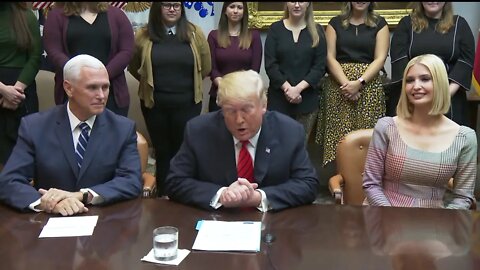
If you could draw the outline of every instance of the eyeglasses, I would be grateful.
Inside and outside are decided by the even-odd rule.
[[[181,4],[179,3],[173,3],[175,4],[169,3],[161,3],[161,5],[165,10],[169,10],[173,7],[174,10],[176,11],[180,10],[181,6]]]

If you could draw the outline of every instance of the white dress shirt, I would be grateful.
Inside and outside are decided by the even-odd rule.
[[[169,31],[173,31],[172,32],[175,36],[176,32],[176,26],[172,26],[174,27],[166,27],[166,32],[168,36],[169,32]]]

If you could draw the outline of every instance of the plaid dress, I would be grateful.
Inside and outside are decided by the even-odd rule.
[[[473,194],[476,176],[477,142],[475,131],[465,126],[461,126],[457,135],[449,147],[441,152],[428,152],[410,147],[401,139],[396,125],[392,117],[384,117],[379,120],[375,127],[372,139],[368,151],[363,180],[363,187],[366,197],[364,204],[386,206],[409,207],[446,208],[455,208],[468,209],[474,198]],[[454,178],[454,189],[447,192],[447,185],[450,178]]]

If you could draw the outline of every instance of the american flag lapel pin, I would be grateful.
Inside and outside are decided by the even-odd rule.
[[[266,147],[265,152],[269,154],[270,152],[270,148]]]

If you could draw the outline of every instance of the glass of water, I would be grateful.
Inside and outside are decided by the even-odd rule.
[[[163,261],[167,261],[175,259],[177,257],[178,241],[178,230],[176,227],[168,226],[162,226],[164,227],[159,227],[153,230],[153,240],[154,256],[156,260]]]

